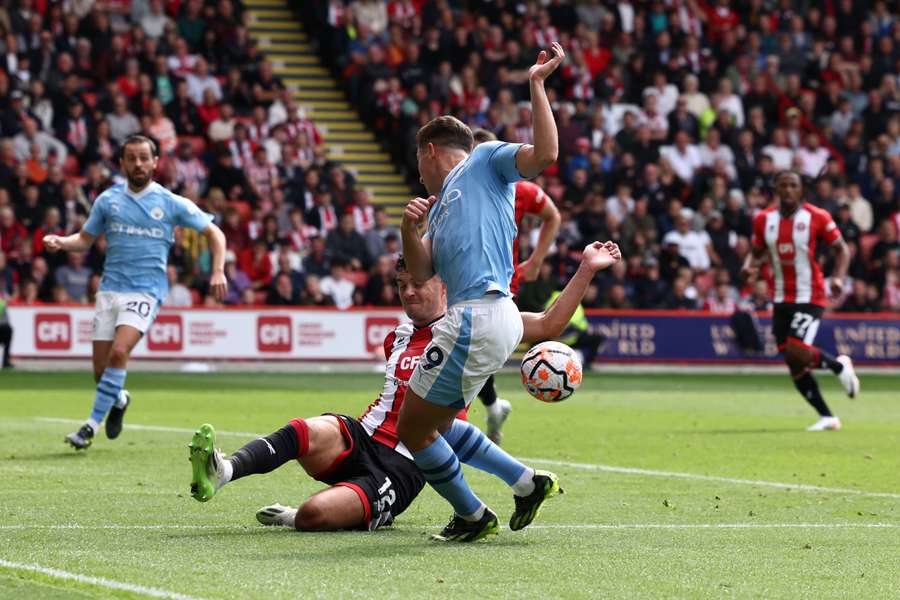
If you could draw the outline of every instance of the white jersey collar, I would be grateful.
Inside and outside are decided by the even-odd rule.
[[[137,201],[142,199],[145,196],[154,191],[159,184],[157,182],[151,181],[143,190],[137,193],[131,191],[126,181],[125,184],[125,194],[132,199]]]

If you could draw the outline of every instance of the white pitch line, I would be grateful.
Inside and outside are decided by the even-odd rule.
[[[674,478],[703,481],[709,481],[741,485],[745,485],[811,492],[816,493],[830,493],[900,499],[900,493],[884,492],[870,492],[848,488],[827,487],[797,483],[789,483],[760,480],[753,480],[679,472],[673,472],[639,468],[614,466],[610,465],[561,461],[536,458],[519,458],[524,462],[588,470],[655,477]]]
[[[536,458],[519,458],[524,462],[586,470],[664,478],[714,482],[808,492],[813,493],[828,493],[854,495],[868,497],[900,499],[900,493],[888,492],[871,492],[847,488],[828,487],[797,483],[790,483],[761,480],[754,480],[680,472],[676,472],[590,463],[573,462]],[[138,424],[134,425],[125,425],[125,429],[178,433],[195,433],[193,429]],[[217,436],[232,437],[255,438],[265,434],[217,430]],[[84,422],[79,420],[47,417],[35,417],[39,421],[56,423],[79,424]]]
[[[527,529],[546,530],[636,530],[657,529],[666,530],[699,529],[703,530],[726,529],[900,529],[900,523],[716,523],[682,524],[626,523],[624,524],[565,524],[531,525]],[[73,524],[39,525],[0,525],[0,530],[173,530],[204,530],[208,531],[235,530],[280,532],[286,529],[282,527],[268,527],[249,525],[119,525],[115,524],[101,525],[83,525]],[[398,524],[386,529],[411,530],[439,527],[428,525]]]
[[[0,567],[13,570],[26,571],[41,574],[52,578],[77,582],[109,589],[120,590],[156,598],[163,598],[175,600],[200,600],[196,597],[182,594],[161,589],[112,580],[102,577],[89,576],[30,563],[22,563],[0,559]]]
[[[162,432],[167,433],[184,433],[193,434],[197,429],[180,428],[175,427],[134,424],[125,424],[124,429],[129,430]],[[48,417],[36,417],[35,420],[43,422],[80,425],[85,422],[82,420]],[[225,431],[216,430],[216,435],[230,437],[228,436],[251,438],[260,437],[260,434],[247,432]]]

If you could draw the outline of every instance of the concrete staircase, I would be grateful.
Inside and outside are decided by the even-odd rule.
[[[413,192],[398,172],[389,155],[381,150],[372,132],[368,130],[355,109],[348,104],[345,94],[319,59],[297,19],[284,0],[243,0],[251,16],[249,32],[267,58],[272,62],[274,71],[292,92],[298,104],[314,122],[323,136],[330,158],[340,163],[354,174],[358,185],[368,190],[375,205],[385,205],[392,220],[397,221]]]

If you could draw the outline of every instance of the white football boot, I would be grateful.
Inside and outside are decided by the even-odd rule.
[[[840,355],[835,359],[843,365],[843,370],[837,376],[847,394],[851,399],[856,397],[860,389],[860,383],[858,377],[856,376],[852,361],[850,357],[846,355]]]
[[[510,413],[512,408],[509,401],[501,398],[496,398],[495,405],[487,408],[486,425],[487,423],[487,437],[496,444],[500,445],[503,437],[502,428]]]
[[[268,526],[284,526],[293,528],[295,525],[295,520],[298,509],[276,503],[259,509],[256,513],[256,519],[260,524]]]
[[[823,416],[815,423],[806,428],[806,431],[814,432],[825,431],[836,431],[841,429],[841,423],[838,417],[834,416],[829,417],[827,416]]]

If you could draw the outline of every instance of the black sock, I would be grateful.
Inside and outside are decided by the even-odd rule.
[[[819,365],[815,365],[819,368],[826,368],[831,370],[835,374],[841,373],[844,367],[842,363],[838,362],[834,356],[824,350],[816,348],[820,355]]]
[[[496,389],[494,383],[494,377],[492,374],[487,380],[478,395],[483,405],[488,406],[493,405],[497,399]]]
[[[821,416],[829,417],[833,416],[822,396],[818,385],[811,373],[807,371],[803,376],[798,379],[794,379],[795,386],[800,393],[817,412]]]
[[[9,359],[11,347],[12,330],[10,326],[4,323],[5,324],[0,324],[0,343],[3,347],[2,367],[8,366],[11,364]]]
[[[264,437],[253,440],[232,454],[228,459],[233,467],[232,481],[247,475],[267,473],[298,457],[299,453],[299,443],[296,430],[289,424],[279,430]]]

